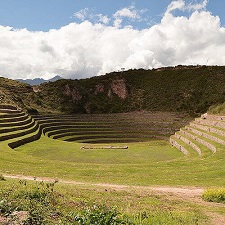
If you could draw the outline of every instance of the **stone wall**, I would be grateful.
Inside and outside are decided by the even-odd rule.
[[[183,130],[180,130],[180,132],[188,137],[189,137],[203,145],[209,149],[214,153],[216,152],[216,147],[208,142],[194,135],[191,135],[193,134],[187,132]]]
[[[187,139],[183,136],[178,133],[176,133],[175,136],[176,138],[181,140],[185,143],[189,145],[195,150],[196,150],[199,155],[201,155],[201,149],[195,144],[189,140]]]
[[[189,154],[187,150],[181,145],[177,142],[171,137],[170,138],[170,142],[172,146],[173,146],[182,152],[183,154],[188,155]]]

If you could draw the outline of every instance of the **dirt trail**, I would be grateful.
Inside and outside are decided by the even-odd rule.
[[[108,188],[112,188],[118,190],[134,189],[139,190],[151,190],[154,192],[165,193],[169,193],[174,194],[178,196],[182,196],[187,198],[191,198],[200,197],[205,189],[194,187],[184,187],[180,188],[176,187],[170,187],[144,186],[121,185],[114,184],[100,183],[94,183],[82,182],[63,180],[57,180],[57,182],[64,184],[84,185],[87,186],[94,186]],[[2,175],[6,178],[19,179],[27,180],[31,180],[47,182],[55,182],[56,180],[51,178],[41,177],[36,177],[20,175],[10,175],[4,174]]]
[[[100,187],[108,189],[112,189],[120,191],[121,190],[130,191],[134,190],[135,191],[145,191],[152,192],[155,194],[165,195],[168,197],[173,197],[181,199],[185,201],[190,201],[198,204],[202,206],[219,206],[224,207],[224,205],[217,203],[212,203],[206,202],[202,200],[201,196],[204,191],[204,189],[203,188],[195,187],[176,187],[162,186],[142,186],[122,185],[102,183],[94,183],[82,182],[63,180],[57,180],[57,182],[64,184],[78,185],[82,186],[95,187]],[[4,178],[8,178],[26,180],[40,181],[47,182],[55,182],[56,180],[51,178],[41,177],[36,177],[20,175],[11,175],[3,174]],[[205,211],[206,215],[210,217],[211,219],[211,224],[214,225],[225,225],[225,216],[221,215],[220,214],[208,211]]]

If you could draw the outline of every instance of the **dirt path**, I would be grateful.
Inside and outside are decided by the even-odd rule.
[[[123,190],[132,191],[130,190],[139,191],[144,191],[153,192],[154,194],[165,195],[170,197],[174,197],[185,201],[188,201],[196,203],[202,206],[208,206],[210,207],[217,206],[225,207],[224,205],[216,203],[212,203],[206,202],[202,200],[201,196],[204,191],[204,189],[203,188],[195,187],[171,187],[163,186],[165,187],[157,186],[142,186],[122,185],[102,183],[95,183],[81,182],[62,180],[57,180],[57,182],[64,184],[78,185],[81,186],[95,187],[110,188],[118,191]],[[20,175],[11,175],[3,174],[4,178],[8,178],[26,180],[30,180],[37,181],[42,182],[40,181],[47,182],[55,182],[56,180],[51,178],[41,177],[36,177]],[[210,217],[212,225],[225,225],[225,216],[209,211],[205,211],[206,215]]]
[[[134,189],[147,190],[152,190],[153,192],[164,193],[169,193],[174,194],[178,196],[182,196],[187,198],[191,198],[200,197],[205,189],[194,187],[182,187],[184,188],[171,187],[143,186],[122,185],[113,184],[101,183],[95,183],[81,182],[62,180],[57,180],[57,182],[64,184],[84,185],[87,186],[95,186],[107,188],[112,188],[118,190]],[[56,180],[51,178],[39,177],[35,177],[20,175],[10,175],[4,174],[2,175],[6,178],[18,179],[27,180],[31,180],[47,182],[55,182]]]

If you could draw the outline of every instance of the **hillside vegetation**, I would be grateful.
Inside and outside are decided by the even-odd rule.
[[[225,92],[224,88],[225,80],[225,67],[217,66],[176,66],[178,67],[165,68],[150,70],[132,70],[121,72],[115,72],[101,76],[86,79],[76,80],[68,80],[64,79],[53,82],[45,83],[34,87],[7,79],[0,78],[1,103],[13,103],[31,111],[48,112],[79,113],[107,113],[124,112],[140,110],[159,111],[185,111],[189,113],[201,113],[207,111],[210,106],[225,103]]]

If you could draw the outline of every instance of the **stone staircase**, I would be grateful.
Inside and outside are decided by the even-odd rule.
[[[188,125],[178,131],[170,137],[170,142],[172,146],[173,146],[186,155],[192,155],[196,154],[199,156],[207,156],[211,154],[215,154],[219,148],[225,148],[225,116],[221,116],[204,114],[199,118],[197,118]]]
[[[41,135],[41,131],[39,128],[39,123],[35,122],[33,118],[25,112],[24,113],[21,109],[17,109],[15,106],[7,105],[0,105],[0,141],[3,142],[4,140],[9,147],[13,149],[22,145],[39,139]]]

